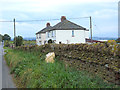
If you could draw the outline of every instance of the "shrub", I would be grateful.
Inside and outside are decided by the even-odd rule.
[[[8,40],[5,40],[4,45],[5,47],[9,47],[10,45]]]
[[[10,41],[11,39],[11,38],[8,34],[4,34],[3,39],[3,40],[7,40]]]
[[[118,43],[120,43],[120,38],[119,38],[115,41]]]
[[[23,42],[23,40],[22,36],[19,36],[14,38],[14,44],[15,42],[15,38],[16,40],[16,46],[21,46]]]
[[[116,43],[116,41],[114,40],[108,40],[107,43],[109,45],[115,45]]]
[[[53,43],[52,39],[50,39],[49,38],[48,43]]]

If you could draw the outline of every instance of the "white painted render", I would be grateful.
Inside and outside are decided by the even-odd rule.
[[[47,43],[49,39],[53,39],[51,40],[55,41],[55,43],[59,44],[59,42],[66,44],[70,44],[81,43],[86,43],[86,42],[85,38],[89,38],[89,31],[83,30],[52,30],[54,31],[50,31],[45,33],[37,34],[36,37],[40,37],[41,35],[41,38],[36,38],[36,41],[37,45],[42,45],[46,44],[43,42],[47,41],[45,42]],[[74,31],[74,36],[72,36],[72,31]]]
[[[36,37],[36,41],[37,45],[44,45],[44,44],[46,40],[46,33],[39,33],[41,34],[37,34]]]
[[[72,30],[56,30],[56,43],[59,44],[59,42],[66,44],[70,44],[81,43],[85,43],[86,42],[85,39],[86,35],[84,34],[86,34],[85,30],[74,30],[74,36],[72,36]]]
[[[49,39],[56,40],[56,30],[53,31],[47,32],[46,33],[46,39],[48,42]]]
[[[89,39],[89,30],[87,31],[85,31],[85,38]]]

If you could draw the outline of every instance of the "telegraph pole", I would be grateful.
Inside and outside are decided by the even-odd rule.
[[[92,20],[90,15],[90,27],[91,39],[91,44],[92,42]]]
[[[16,48],[16,34],[15,23],[15,17],[13,21],[14,21],[14,34],[15,44],[14,44]]]

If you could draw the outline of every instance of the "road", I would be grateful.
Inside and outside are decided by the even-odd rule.
[[[1,42],[0,43],[0,89],[2,89],[2,53]]]
[[[0,68],[2,68],[2,70],[0,70],[0,73],[2,73],[2,75],[0,75],[0,77],[2,77],[2,88],[16,88],[14,82],[13,84],[12,76],[10,74],[10,70],[6,63],[4,59],[4,53],[5,55],[3,47],[0,41]],[[1,66],[1,64],[2,64],[2,65]],[[1,78],[0,79],[1,81]],[[0,85],[1,85],[1,84],[0,83]]]

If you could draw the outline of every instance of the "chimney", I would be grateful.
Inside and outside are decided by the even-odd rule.
[[[50,26],[50,23],[48,23],[47,22],[46,27]]]
[[[65,16],[61,16],[61,22],[67,19],[66,18]]]

